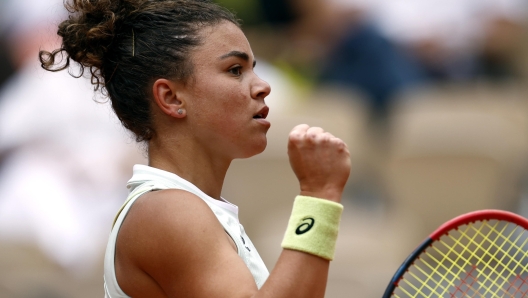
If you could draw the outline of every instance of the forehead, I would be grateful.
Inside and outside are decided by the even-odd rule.
[[[202,44],[193,50],[191,56],[195,64],[199,64],[205,62],[210,62],[218,59],[225,54],[234,51],[246,52],[252,59],[253,55],[248,40],[240,28],[234,24],[228,21],[225,21],[213,26],[208,26],[201,29]]]

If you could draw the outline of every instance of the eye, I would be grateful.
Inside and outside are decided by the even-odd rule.
[[[232,74],[236,76],[240,76],[241,75],[242,67],[240,66],[235,66],[231,68],[228,71]]]

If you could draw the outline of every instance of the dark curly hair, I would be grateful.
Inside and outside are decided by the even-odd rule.
[[[110,97],[113,109],[124,126],[134,133],[138,142],[151,140],[155,133],[151,113],[151,92],[150,87],[157,78],[164,78],[185,81],[192,75],[192,65],[188,58],[191,48],[201,44],[199,31],[202,27],[215,25],[223,21],[229,21],[239,26],[239,22],[231,12],[207,0],[69,0],[65,0],[65,5],[69,12],[69,18],[61,23],[58,28],[58,35],[62,37],[62,47],[51,52],[40,51],[39,58],[43,68],[50,71],[57,71],[68,69],[72,60],[80,65],[81,72],[77,77],[81,77],[88,68],[90,72],[92,84]]]

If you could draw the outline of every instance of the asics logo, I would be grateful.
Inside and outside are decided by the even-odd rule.
[[[313,226],[315,222],[315,220],[314,219],[310,217],[307,217],[302,219],[303,223],[296,228],[295,232],[297,235],[301,235],[309,231]]]

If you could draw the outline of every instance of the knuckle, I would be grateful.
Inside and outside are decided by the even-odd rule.
[[[309,126],[306,124],[298,124],[300,125],[296,125],[292,130],[292,132],[295,131],[305,131],[309,129]]]
[[[324,133],[323,134],[323,141],[328,142],[332,142],[334,138],[335,137],[331,134],[327,132],[326,132]]]
[[[289,135],[289,139],[298,139],[302,138],[303,133],[300,131],[295,130],[291,131]]]
[[[313,131],[309,131],[307,134],[307,138],[310,140],[314,140],[317,139],[318,135],[317,133]]]
[[[310,127],[308,130],[308,132],[321,133],[325,131],[322,128],[318,127],[317,127],[313,126],[315,127]]]
[[[338,138],[334,138],[333,141],[334,144],[338,151],[341,152],[345,150],[348,150],[348,148],[345,142]]]
[[[294,139],[299,137],[299,132],[295,131],[293,131],[289,133],[289,139]]]
[[[298,138],[290,138],[288,144],[288,148],[298,148],[300,143],[301,143],[300,139]]]

